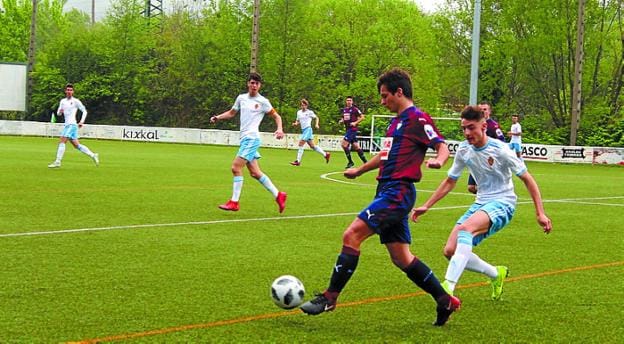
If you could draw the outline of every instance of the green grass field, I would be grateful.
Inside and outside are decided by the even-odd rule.
[[[338,342],[411,342],[492,343],[507,342],[592,343],[623,342],[624,304],[624,169],[617,167],[529,163],[529,169],[540,185],[554,228],[550,235],[543,234],[535,219],[532,203],[519,179],[515,180],[520,201],[513,223],[474,250],[491,263],[508,265],[511,273],[501,302],[489,300],[489,287],[482,276],[466,271],[456,292],[463,302],[462,309],[441,329],[430,325],[435,316],[435,303],[392,265],[384,248],[375,236],[363,245],[359,268],[342,294],[337,311],[315,317],[277,308],[269,298],[269,283],[280,274],[292,274],[303,280],[309,295],[324,290],[341,244],[342,232],[360,210],[374,197],[376,172],[351,182],[340,176],[346,160],[341,152],[334,152],[329,165],[316,153],[306,149],[302,167],[289,166],[297,151],[262,149],[261,166],[279,188],[289,193],[286,211],[280,215],[272,196],[246,173],[240,212],[232,213],[216,209],[232,195],[230,164],[238,147],[227,147],[86,140],[82,141],[100,155],[101,166],[97,169],[89,158],[68,146],[61,169],[51,170],[46,167],[55,157],[57,138],[5,137],[0,138],[2,189],[0,215],[0,342],[48,343],[57,342],[304,342],[315,343]],[[412,250],[443,279],[447,263],[441,252],[450,228],[473,200],[465,191],[465,175],[455,193],[447,197],[412,227]],[[445,171],[425,170],[416,204],[422,204],[445,175]]]

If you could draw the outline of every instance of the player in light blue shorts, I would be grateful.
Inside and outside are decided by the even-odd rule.
[[[237,155],[249,162],[255,160],[262,158],[258,151],[262,141],[258,138],[243,138],[240,142],[240,146]]]
[[[326,152],[320,147],[314,144],[313,138],[312,119],[315,119],[315,128],[319,130],[319,119],[313,111],[308,108],[309,102],[305,99],[301,99],[300,104],[301,109],[297,113],[295,122],[293,122],[292,126],[300,126],[302,131],[299,142],[298,147],[297,157],[295,161],[291,162],[291,165],[296,166],[300,166],[301,164],[305,143],[307,143],[310,148],[324,157],[327,164],[330,158],[330,153]]]
[[[64,156],[67,140],[77,149],[84,154],[90,157],[94,162],[96,166],[99,166],[99,156],[97,153],[93,153],[88,147],[80,143],[78,139],[78,128],[84,125],[87,115],[87,110],[79,99],[73,97],[74,89],[73,84],[67,84],[65,87],[66,98],[61,99],[57,112],[58,116],[63,116],[65,125],[62,131],[57,148],[56,160],[48,165],[49,168],[61,168],[61,162]],[[77,119],[77,111],[81,111],[82,115],[79,122]]]
[[[515,208],[512,204],[496,201],[493,201],[483,204],[474,203],[455,224],[461,225],[471,217],[475,212],[480,211],[486,212],[490,219],[491,225],[486,232],[474,236],[472,240],[473,246],[477,246],[482,240],[496,233],[508,224],[511,220],[515,212]]]
[[[232,118],[240,111],[240,147],[231,167],[233,178],[232,197],[225,203],[218,206],[221,210],[230,211],[239,211],[240,207],[239,202],[241,195],[244,180],[242,168],[247,167],[249,174],[267,189],[275,199],[280,213],[285,210],[287,194],[276,187],[271,180],[260,168],[258,160],[262,156],[257,152],[261,144],[259,127],[265,115],[272,117],[276,124],[277,128],[273,136],[277,139],[282,139],[284,135],[281,117],[272,106],[269,100],[259,93],[262,83],[262,77],[254,72],[249,74],[247,81],[247,93],[241,94],[237,97],[231,109],[210,118],[211,123]]]
[[[442,182],[430,198],[420,207],[413,210],[412,219],[415,221],[454,188],[463,170],[467,168],[479,186],[475,202],[457,222],[450,234],[444,249],[444,255],[450,260],[443,285],[449,293],[453,293],[456,285],[464,270],[482,273],[489,277],[492,288],[491,299],[500,300],[503,290],[503,283],[508,274],[508,268],[504,266],[494,266],[483,260],[473,252],[473,248],[491,235],[499,231],[509,223],[514,215],[517,198],[512,179],[513,174],[519,177],[525,185],[533,201],[537,216],[537,221],[545,233],[549,233],[553,227],[551,221],[545,213],[539,187],[521,159],[502,141],[488,137],[485,133],[487,125],[481,108],[474,106],[468,106],[461,112],[461,126],[466,140],[459,144],[452,167],[449,169],[447,178]]]

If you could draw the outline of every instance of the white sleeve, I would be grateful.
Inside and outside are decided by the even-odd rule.
[[[465,162],[462,155],[460,150],[458,149],[454,158],[453,163],[451,167],[448,171],[447,173],[448,177],[454,180],[458,180],[461,175],[465,167]]]
[[[240,112],[240,106],[242,95],[239,95],[235,100],[234,105],[233,103],[232,109],[238,112],[239,110]]]
[[[85,107],[82,103],[81,101],[76,99],[76,103],[79,110],[81,111],[82,115],[80,122],[83,123],[85,122],[87,115],[87,111]]]

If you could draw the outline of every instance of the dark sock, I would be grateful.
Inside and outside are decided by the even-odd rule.
[[[414,259],[404,271],[409,279],[411,280],[422,289],[431,295],[437,301],[447,294],[442,287],[431,269],[424,263],[417,258]]]
[[[344,149],[344,152],[349,163],[353,163],[351,156],[351,153],[349,149],[347,148],[348,149]]]
[[[357,152],[359,157],[365,164],[367,161],[367,160],[362,149],[361,149]]]
[[[335,303],[338,296],[349,280],[357,267],[360,253],[359,251],[344,245],[338,258],[332,273],[329,287],[324,294],[328,298]]]

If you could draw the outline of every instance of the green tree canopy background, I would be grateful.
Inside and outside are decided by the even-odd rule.
[[[229,109],[237,95],[245,91],[245,80],[249,69],[253,0],[224,0],[204,1],[201,12],[189,12],[182,9],[168,11],[157,21],[143,17],[144,0],[114,0],[112,9],[104,19],[92,25],[88,16],[75,10],[64,13],[62,0],[41,0],[38,5],[36,60],[32,76],[34,85],[28,114],[1,112],[2,118],[48,121],[63,94],[63,86],[68,82],[75,84],[76,94],[89,109],[89,123],[191,127],[208,128],[210,116]],[[445,10],[432,14],[422,13],[411,0],[262,0],[261,5],[259,71],[265,79],[262,90],[287,123],[293,122],[300,98],[306,97],[321,120],[321,133],[339,134],[338,114],[346,96],[351,95],[366,114],[388,114],[380,104],[376,88],[376,77],[391,67],[402,67],[412,73],[415,104],[434,116],[444,116],[461,110],[468,102],[473,1],[448,1]],[[496,118],[504,128],[510,127],[510,114],[521,114],[525,142],[564,144],[569,140],[571,99],[576,31],[577,2],[566,0],[501,1],[483,0],[482,4],[481,53],[479,80],[479,98],[493,104]],[[622,0],[591,0],[587,2],[581,125],[577,142],[582,145],[607,146],[624,146],[624,117],[622,87],[624,68],[624,30]],[[1,0],[4,10],[0,15],[0,62],[27,62],[31,10],[31,0]],[[220,129],[238,129],[236,121],[217,123]],[[271,121],[266,121],[262,130],[271,130]],[[297,132],[286,124],[286,131]]]

